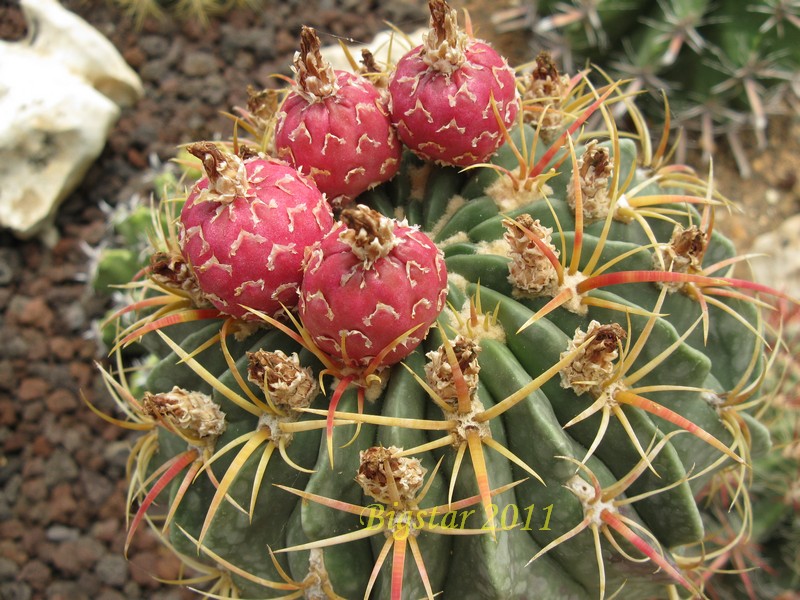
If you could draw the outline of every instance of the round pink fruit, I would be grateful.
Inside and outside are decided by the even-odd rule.
[[[379,364],[389,365],[400,361],[418,346],[444,306],[446,295],[446,269],[442,253],[430,239],[417,228],[384,216],[365,206],[359,205],[344,210],[341,216],[342,222],[310,251],[302,284],[298,308],[302,323],[322,351],[341,360],[343,365],[356,370],[363,369],[384,352]]]
[[[291,309],[297,302],[305,249],[324,237],[333,225],[332,211],[325,198],[315,185],[283,161],[255,156],[244,159],[221,151],[211,143],[199,143],[189,147],[190,152],[202,160],[206,175],[194,187],[181,212],[181,247],[205,296],[222,312],[241,319],[253,320],[257,318],[243,307],[253,308],[273,316],[279,314],[284,306]]]
[[[401,146],[390,120],[383,96],[366,78],[343,71],[334,71],[320,54],[318,37],[312,28],[303,27],[300,50],[295,59],[297,85],[284,102],[278,115],[275,136],[275,145],[278,155],[312,178],[333,204],[345,204],[363,192],[393,177],[400,166]]]
[[[470,38],[456,27],[456,12],[441,1],[431,3],[431,27],[422,45],[410,51],[399,60],[389,84],[391,118],[402,142],[423,159],[449,165],[467,166],[486,161],[504,141],[503,129],[510,129],[514,123],[520,102],[514,73],[504,58],[485,42]],[[495,114],[492,98],[500,121]]]

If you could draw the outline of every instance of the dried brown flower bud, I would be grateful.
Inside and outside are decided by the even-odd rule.
[[[391,446],[387,448],[381,447],[372,447],[360,452],[361,462],[356,480],[361,486],[366,494],[378,501],[390,505],[399,500],[402,507],[413,503],[424,482],[424,477],[427,471],[416,458],[394,456],[403,449]],[[398,498],[393,498],[394,494],[390,482],[390,477],[398,494]]]

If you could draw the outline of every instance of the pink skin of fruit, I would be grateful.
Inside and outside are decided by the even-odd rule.
[[[296,87],[286,98],[278,115],[275,136],[277,154],[304,173],[309,175],[334,204],[345,204],[366,190],[392,178],[399,168],[402,147],[390,120],[383,96],[366,78],[343,71],[334,71],[320,55],[319,41],[313,29],[303,28],[301,50],[295,57]]]
[[[446,165],[467,166],[486,161],[504,141],[502,128],[498,123],[491,104],[492,96],[505,129],[511,129],[519,109],[519,98],[514,73],[504,58],[486,43],[469,37],[456,26],[456,10],[450,10],[444,2],[431,2],[431,26],[424,43],[405,54],[398,62],[388,87],[390,113],[401,141],[420,157]]]
[[[320,349],[330,356],[341,360],[342,365],[357,372],[365,367],[382,351],[413,329],[409,337],[380,360],[382,365],[391,365],[403,359],[421,342],[445,304],[447,276],[443,255],[433,242],[417,228],[383,216],[370,208],[360,205],[342,212],[342,221],[325,238],[310,251],[300,292],[299,313],[304,326]],[[346,345],[342,349],[342,336]]]
[[[333,225],[332,210],[316,186],[283,161],[259,157],[244,159],[219,151],[212,143],[194,144],[189,150],[203,161],[207,175],[196,184],[185,204],[180,216],[182,252],[190,264],[199,286],[211,303],[223,313],[245,320],[257,320],[243,305],[273,316],[282,312],[282,304],[291,310],[297,303],[305,249],[323,238]]]

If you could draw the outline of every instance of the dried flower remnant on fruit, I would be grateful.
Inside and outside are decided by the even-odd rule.
[[[165,421],[169,426],[173,427],[188,438],[212,444],[225,430],[225,415],[207,393],[193,392],[174,386],[170,392],[156,393],[145,392],[142,402],[142,409],[145,414],[159,421]]]
[[[384,447],[375,446],[360,452],[360,464],[356,480],[367,495],[384,504],[391,505],[399,499],[394,497],[392,487],[396,488],[401,506],[407,506],[414,503],[417,494],[422,487],[427,470],[423,467],[417,458],[395,456],[403,450],[394,446]],[[393,487],[389,482],[391,478],[394,483]]]
[[[431,17],[430,22],[431,28],[423,37],[423,61],[438,72],[445,73],[450,73],[461,67],[466,59],[465,53],[469,37],[457,27],[457,11],[450,8],[447,3],[442,0],[429,0],[429,6]]]
[[[336,75],[332,66],[322,57],[319,38],[313,28],[303,26],[301,32],[300,50],[295,53],[293,69],[297,76],[297,92],[302,95],[309,103],[322,100],[335,95],[339,88]]]
[[[702,263],[708,244],[708,237],[705,231],[695,225],[685,229],[679,224],[675,224],[669,244],[663,244],[656,248],[656,252],[653,257],[654,268],[669,272],[694,274],[702,272]],[[681,282],[658,282],[659,287],[667,287],[668,291],[674,292],[679,290],[685,285]]]
[[[582,155],[577,160],[583,214],[585,219],[590,220],[604,219],[609,213],[611,202],[608,187],[613,170],[613,165],[608,148],[599,146],[597,140],[591,140],[587,145]],[[567,189],[567,201],[574,212],[577,202],[577,191],[574,186],[574,179],[570,178]]]
[[[449,360],[444,344],[436,350],[429,352],[425,355],[429,359],[425,366],[425,370],[427,382],[443,401],[455,408],[458,403],[458,393],[453,373],[453,366]],[[456,362],[463,376],[470,398],[474,398],[478,387],[480,367],[478,360],[481,347],[473,340],[458,334],[451,343],[456,358]]]
[[[179,290],[188,294],[196,307],[209,306],[210,304],[199,287],[196,279],[188,263],[179,252],[159,252],[154,253],[150,258],[149,275],[152,281],[165,288]]]
[[[552,228],[543,226],[538,219],[534,220],[529,214],[522,214],[513,220],[507,219],[503,221],[506,230],[504,237],[509,246],[509,256],[512,260],[509,264],[509,280],[518,290],[534,296],[553,296],[557,293],[559,284],[557,271],[540,246],[532,240],[531,236],[536,237],[542,245],[549,249],[554,257],[558,257],[559,252],[552,243]]]
[[[238,197],[247,197],[250,191],[250,187],[244,162],[240,157],[230,153],[224,153],[214,144],[210,142],[198,142],[187,147],[187,151],[202,161],[203,168],[209,181],[208,187],[201,190],[195,202],[213,201],[223,204],[230,204]]]
[[[561,131],[563,119],[562,104],[568,89],[570,80],[568,76],[560,74],[549,52],[541,51],[535,59],[534,66],[530,73],[525,74],[522,79],[523,90],[522,97],[523,105],[527,105],[531,110],[526,110],[524,114],[525,122],[540,123],[539,130],[541,138],[547,143],[553,142]]]
[[[271,351],[260,350],[247,353],[249,363],[248,370],[248,380],[262,388],[276,406],[293,410],[309,407],[317,392],[317,385],[311,369],[307,367],[301,367],[297,352],[287,356],[282,350]]]
[[[620,344],[627,336],[625,330],[617,323],[602,325],[597,320],[592,320],[586,332],[577,327],[574,337],[570,341],[567,349],[561,355],[561,359],[573,352],[591,338],[590,343],[578,353],[570,363],[560,371],[561,381],[561,387],[573,389],[578,396],[588,391],[597,396],[604,391],[604,383],[610,379],[615,367],[614,361],[618,358]]]
[[[346,226],[339,235],[339,239],[350,247],[355,255],[363,261],[364,270],[371,268],[376,261],[388,255],[398,242],[394,232],[394,222],[377,211],[364,205],[359,205],[354,208],[349,208],[342,211],[340,219]]]

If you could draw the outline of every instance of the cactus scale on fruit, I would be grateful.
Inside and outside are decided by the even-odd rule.
[[[103,378],[126,418],[105,418],[142,433],[130,459],[128,543],[145,524],[188,566],[183,583],[210,597],[253,598],[674,598],[703,596],[755,522],[749,490],[753,462],[770,451],[770,433],[757,417],[766,401],[759,389],[774,361],[765,359],[762,312],[777,292],[731,274],[742,258],[714,225],[714,211],[728,203],[708,180],[669,159],[668,128],[654,144],[637,109],[616,81],[596,87],[585,74],[563,77],[543,58],[531,72],[516,75],[490,47],[458,27],[458,14],[442,0],[430,0],[431,28],[425,43],[383,66],[367,55],[358,73],[334,76],[315,51],[314,30],[304,29],[294,88],[283,93],[254,93],[233,141],[191,145],[205,172],[189,193],[179,217],[166,201],[147,277],[130,285],[140,297],[113,317],[121,328],[113,356],[124,346],[141,342],[156,359],[141,395],[131,388],[129,367],[119,358],[103,368]],[[359,126],[372,127],[364,116],[395,126],[405,148],[389,181],[365,177],[358,192],[343,191],[332,180],[358,169]],[[312,166],[281,147],[304,137],[330,167]],[[634,117],[634,134],[618,133],[612,108],[623,103]],[[345,170],[321,150],[332,136],[346,141]],[[387,133],[374,157],[364,150],[365,171],[386,163]],[[355,119],[339,136],[335,119]],[[353,85],[357,101],[333,89]],[[299,93],[325,85],[332,95]],[[593,114],[601,127],[586,129]]]

